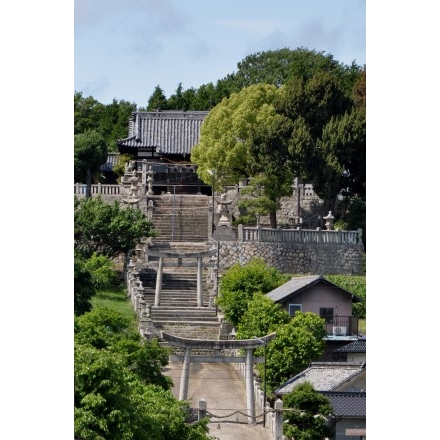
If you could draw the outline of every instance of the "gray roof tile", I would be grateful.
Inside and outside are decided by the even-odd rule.
[[[356,362],[313,362],[310,367],[290,379],[273,392],[278,395],[290,393],[297,385],[306,382],[310,382],[316,391],[331,391],[338,387],[347,381],[364,372],[366,367],[366,363]]]
[[[363,300],[342,288],[334,284],[327,280],[321,275],[311,275],[313,276],[294,277],[286,283],[267,293],[266,296],[271,299],[275,302],[279,302],[301,292],[307,288],[321,282],[326,284],[330,286],[336,287],[346,294],[352,297],[353,302],[358,302]]]
[[[358,418],[366,417],[366,392],[331,392],[321,391],[322,394],[328,398],[333,409],[333,415],[337,417],[360,417]]]
[[[114,166],[119,162],[119,157],[120,157],[119,153],[108,153],[108,155],[107,160],[105,164],[101,165],[100,170],[103,171],[112,171]]]
[[[362,341],[358,340],[338,348],[338,349],[334,350],[335,353],[366,353],[366,341]]]
[[[125,139],[117,141],[118,147],[138,149],[138,148],[155,149],[156,152],[164,154],[190,154],[192,147],[199,142],[201,124],[208,113],[208,111],[160,111],[158,112],[139,112],[133,113],[129,131],[129,136]]]

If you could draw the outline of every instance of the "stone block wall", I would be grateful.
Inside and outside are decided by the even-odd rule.
[[[262,258],[269,265],[275,267],[283,273],[292,274],[342,274],[363,275],[363,261],[364,249],[362,244],[332,244],[310,243],[306,244],[298,243],[277,243],[255,242],[230,242],[220,242],[219,257],[219,269],[221,273],[236,263],[247,264],[253,257]]]

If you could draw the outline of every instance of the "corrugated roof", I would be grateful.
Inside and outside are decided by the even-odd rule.
[[[166,154],[190,154],[192,147],[199,142],[201,125],[208,112],[204,111],[161,111],[157,112],[139,112],[133,113],[133,119],[130,125],[130,130],[129,135],[126,139],[118,140],[116,144],[120,147],[137,149],[141,148],[152,149],[159,153]]]
[[[365,371],[366,365],[365,363],[355,362],[315,362],[307,369],[290,379],[273,392],[278,395],[290,393],[297,385],[306,382],[310,382],[316,391],[331,391],[338,387],[344,383]]]
[[[338,289],[346,294],[351,297],[353,302],[359,302],[363,301],[362,299],[342,288],[327,280],[321,275],[314,275],[312,276],[294,277],[290,280],[277,288],[266,294],[267,297],[271,299],[275,302],[279,302],[289,297],[299,293],[305,289],[314,285],[320,282],[322,282],[330,286],[332,286]]]
[[[321,391],[322,394],[328,398],[333,409],[332,414],[336,417],[366,417],[366,392],[331,392]]]
[[[338,348],[338,349],[334,350],[335,353],[366,353],[366,341],[367,340],[363,341],[358,340]]]

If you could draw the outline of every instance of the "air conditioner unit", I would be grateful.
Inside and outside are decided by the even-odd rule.
[[[336,336],[345,336],[346,334],[346,327],[344,326],[333,326],[333,335]]]

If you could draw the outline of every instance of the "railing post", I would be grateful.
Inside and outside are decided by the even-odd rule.
[[[244,228],[243,224],[239,224],[238,227],[238,237],[239,241],[244,241],[244,237],[243,228]]]
[[[261,240],[262,230],[262,226],[260,225],[258,225],[256,229],[257,231],[257,241],[260,242]]]
[[[358,234],[358,238],[357,242],[358,244],[362,242],[362,228],[358,228],[357,230]]]
[[[275,402],[274,406],[275,412],[275,420],[274,439],[277,440],[283,440],[283,411],[282,413],[283,407],[283,403],[281,399],[277,399]]]
[[[100,182],[98,182],[98,187],[97,185],[98,190],[98,194],[101,194],[102,192],[102,187]]]

